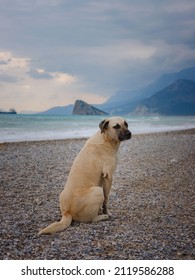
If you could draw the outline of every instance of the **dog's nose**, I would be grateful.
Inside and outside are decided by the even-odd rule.
[[[128,129],[128,131],[126,131],[126,135],[127,139],[130,139],[131,137],[131,133]]]

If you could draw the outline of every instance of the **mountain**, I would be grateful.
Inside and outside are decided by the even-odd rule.
[[[195,115],[195,82],[190,80],[180,79],[163,89],[163,90],[159,91],[150,97],[139,103],[139,104],[134,111],[134,113],[141,114],[150,114],[173,115]]]
[[[182,70],[178,72],[166,74],[162,75],[159,79],[147,86],[136,90],[121,90],[107,100],[106,103],[93,105],[93,107],[101,111],[106,112],[112,115],[123,115],[128,114],[135,111],[135,110],[140,104],[140,102],[150,97],[180,79],[184,79],[188,80],[195,81],[195,67],[190,67],[192,68],[187,68]],[[74,107],[73,103],[72,105],[58,107],[54,107],[48,110],[41,113],[41,114],[54,115],[71,115]]]
[[[187,68],[182,70],[178,72],[167,74],[162,75],[161,77],[154,82],[145,87],[135,90],[122,90],[118,91],[115,95],[111,96],[105,103],[98,107],[101,109],[113,114],[117,113],[118,112],[114,109],[120,107],[121,111],[124,104],[126,108],[127,106],[134,107],[138,101],[143,100],[151,96],[177,80],[181,79],[185,79],[195,81],[195,67],[190,67],[192,68]]]
[[[92,106],[85,102],[81,100],[76,100],[75,103],[73,111],[73,115],[107,115],[107,113],[104,113],[106,112],[100,110],[93,106]]]
[[[62,106],[60,106],[54,107],[43,112],[42,112],[38,114],[51,115],[71,115],[72,113],[72,112],[74,105],[70,104],[72,105]]]

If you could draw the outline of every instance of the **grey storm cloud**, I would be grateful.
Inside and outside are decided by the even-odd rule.
[[[6,59],[1,59],[0,61],[0,65],[8,65],[11,60],[12,59],[8,59],[4,60]]]
[[[15,77],[7,74],[1,74],[0,72],[0,82],[15,83],[19,81],[19,79],[16,75]]]
[[[29,73],[33,78],[50,78],[49,72],[63,72],[80,77],[88,88],[105,95],[114,94],[119,88],[128,89],[135,88],[149,83],[164,73],[178,70],[195,65],[195,2],[190,0],[183,1],[179,0],[166,0],[162,1],[150,0],[139,1],[135,0],[130,1],[124,0],[120,1],[116,0],[93,1],[85,0],[81,1],[75,0],[37,0],[33,1],[19,0],[0,0],[1,7],[0,16],[1,49],[12,51],[19,55],[30,57],[32,62],[32,68]],[[45,73],[36,72],[37,68],[47,69]]]
[[[32,67],[28,73],[32,78],[37,79],[53,79],[53,77],[50,73],[38,71],[37,69],[33,69]]]

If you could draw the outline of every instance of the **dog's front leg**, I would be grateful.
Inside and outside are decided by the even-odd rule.
[[[108,203],[109,195],[111,187],[112,181],[112,177],[111,179],[108,175],[108,173],[104,173],[106,174],[103,174],[103,191],[104,195],[103,210],[103,214],[109,214],[108,211],[108,205],[107,207]]]

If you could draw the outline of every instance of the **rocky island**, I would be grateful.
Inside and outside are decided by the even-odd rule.
[[[73,115],[107,115],[107,113],[98,109],[95,107],[81,100],[76,100],[75,103],[73,110]]]

